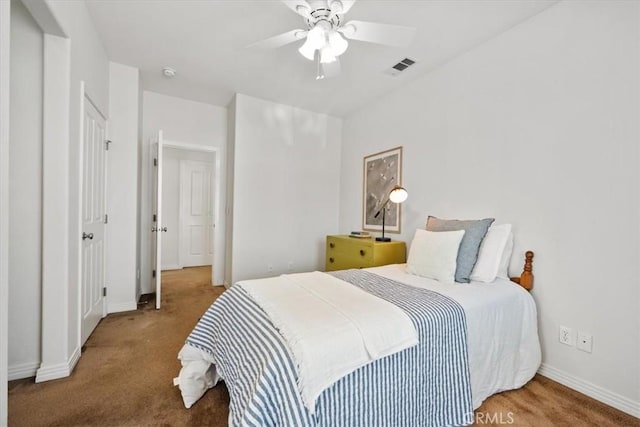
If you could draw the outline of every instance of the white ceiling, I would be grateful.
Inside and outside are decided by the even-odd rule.
[[[441,64],[514,26],[552,5],[556,0],[426,0],[401,1],[358,0],[346,16],[346,20],[354,19],[417,27],[417,36],[408,48],[393,48],[351,40],[347,52],[341,56],[342,72],[339,77],[315,81],[315,64],[302,57],[297,51],[301,41],[264,53],[244,48],[256,41],[297,28],[306,28],[303,19],[278,1],[258,0],[197,1],[177,0],[86,0],[88,7],[111,61],[140,68],[144,89],[221,106],[226,106],[236,92],[338,116],[344,116],[399,86],[428,72]],[[406,57],[415,59],[418,63],[397,77],[388,76],[382,72]],[[160,71],[165,65],[175,68],[178,73],[174,79],[167,79]]]

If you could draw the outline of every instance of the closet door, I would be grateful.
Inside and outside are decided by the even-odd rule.
[[[183,267],[212,265],[213,255],[213,235],[214,231],[213,216],[214,211],[212,190],[213,186],[213,163],[205,161],[181,160],[180,166],[180,262]]]
[[[105,189],[107,145],[106,136],[106,123],[104,118],[93,105],[89,99],[84,97],[83,149],[82,212],[82,274],[82,311],[81,336],[83,345],[105,313],[105,261],[106,193]]]

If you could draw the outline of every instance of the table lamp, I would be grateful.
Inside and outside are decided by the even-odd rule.
[[[378,217],[382,211],[382,236],[376,238],[376,241],[387,242],[392,240],[384,235],[385,231],[385,215],[389,202],[397,203],[398,204],[404,202],[408,196],[408,192],[402,186],[396,185],[391,189],[387,198],[380,209],[375,215],[374,218],[378,218]]]

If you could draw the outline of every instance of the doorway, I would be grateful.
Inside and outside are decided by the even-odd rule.
[[[154,174],[153,218],[155,222],[151,229],[153,245],[152,284],[156,291],[156,308],[161,308],[162,272],[196,266],[211,266],[211,281],[213,285],[215,229],[219,194],[220,176],[218,152],[213,148],[164,140],[160,130],[152,145],[152,158]]]

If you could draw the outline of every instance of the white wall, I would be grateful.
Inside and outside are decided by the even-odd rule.
[[[152,211],[151,207],[152,199],[150,147],[150,140],[159,130],[163,130],[165,140],[217,149],[216,160],[221,179],[218,192],[219,200],[214,219],[216,226],[214,249],[214,282],[221,285],[224,275],[224,250],[225,222],[224,211],[226,192],[225,176],[227,125],[227,112],[225,108],[145,91],[143,97],[143,125],[141,179],[141,210],[140,231],[141,253],[141,293],[152,293],[151,278]]]
[[[162,227],[167,226],[167,231],[163,232],[162,241],[162,248],[161,265],[163,270],[168,269],[174,269],[183,268],[180,259],[180,224],[179,220],[180,204],[180,185],[181,187],[180,162],[183,160],[196,160],[209,162],[213,164],[215,157],[213,153],[201,152],[196,151],[171,148],[165,148],[163,154],[163,188],[162,211]]]
[[[9,380],[33,376],[40,362],[41,288],[41,269],[42,175],[43,36],[43,32],[20,1],[11,1],[11,82],[10,105],[11,114],[9,156],[10,167],[9,184],[9,307],[9,348],[8,357]]]
[[[235,125],[233,225],[233,260],[231,281],[270,276],[291,271],[307,271],[324,268],[324,244],[326,235],[335,233],[338,228],[338,207],[339,199],[341,120],[325,115],[238,94],[235,101]]]
[[[340,224],[343,233],[361,226],[362,157],[398,145],[404,145],[404,183],[410,198],[403,205],[403,233],[398,237],[409,242],[416,228],[422,228],[428,214],[449,218],[496,217],[498,223],[514,223],[516,244],[510,272],[519,274],[525,249],[535,250],[534,271],[536,282],[532,294],[537,302],[544,374],[636,415],[640,396],[639,284],[639,127],[639,4],[635,2],[562,2],[346,118],[343,136]],[[593,351],[590,355],[557,342],[559,324],[593,334]]]
[[[106,54],[89,15],[84,2],[32,2],[31,7],[45,7],[52,18],[47,22],[59,25],[55,33],[64,35],[68,38],[45,36],[45,74],[43,176],[43,237],[42,362],[35,381],[43,381],[69,375],[80,355],[80,322],[79,309],[80,287],[80,246],[81,238],[80,203],[82,99],[82,82],[85,82],[85,92],[104,115],[108,117],[108,62]]]
[[[7,376],[8,366],[8,292],[9,282],[8,278],[9,242],[8,234],[9,226],[9,144],[10,136],[9,132],[10,102],[10,24],[11,2],[0,2],[0,425],[7,425],[8,403]]]
[[[107,189],[107,212],[109,220],[106,230],[107,243],[106,260],[106,280],[108,309],[109,313],[137,309],[136,283],[137,263],[137,239],[138,197],[137,190],[138,168],[139,80],[139,69],[111,62],[109,66],[109,138],[112,142],[108,154]]]

